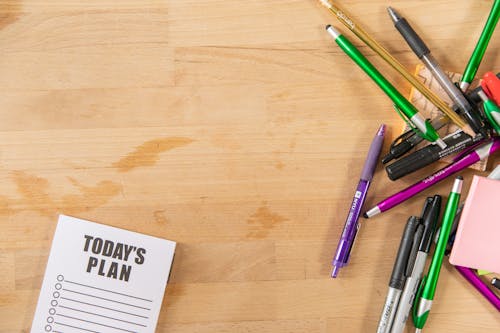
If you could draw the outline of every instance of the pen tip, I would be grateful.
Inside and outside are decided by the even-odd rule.
[[[325,28],[327,30],[331,27],[330,23],[329,25],[328,23]]]
[[[332,272],[331,271],[331,276],[332,278],[336,278],[338,274],[339,268],[338,266],[334,266]]]
[[[463,177],[459,175],[459,176],[456,177],[456,179],[461,180],[463,180]]]
[[[401,18],[398,14],[393,8],[389,6],[387,9],[389,15],[394,23],[395,23],[401,19]]]
[[[363,212],[363,217],[367,219],[370,217],[368,215],[366,211],[364,214]]]

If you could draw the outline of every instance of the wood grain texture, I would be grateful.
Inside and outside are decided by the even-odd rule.
[[[407,95],[409,86],[339,24],[331,14],[314,0],[223,1],[219,0],[102,0],[76,1],[0,0],[0,264],[0,333],[29,332],[58,214],[66,214],[179,242],[170,283],[167,288],[157,331],[173,333],[267,332],[280,333],[373,332],[377,326],[394,257],[407,215],[419,213],[425,195],[449,193],[450,179],[395,209],[363,224],[350,263],[337,280],[329,279],[330,263],[370,141],[381,121],[389,125],[389,139],[399,133],[401,123],[384,94],[347,58],[324,31],[325,23],[335,24]],[[488,13],[492,1],[370,1],[346,0],[341,4],[411,71],[418,62],[389,21],[385,8],[390,4],[408,17],[446,70],[462,72]],[[426,332],[499,332],[500,316],[446,261]],[[400,181],[390,182],[379,166],[367,202],[368,206],[440,167],[436,165]],[[479,72],[500,70],[500,36],[494,34]],[[464,172],[466,190],[473,171]]]

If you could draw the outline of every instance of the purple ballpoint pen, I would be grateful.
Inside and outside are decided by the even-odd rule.
[[[335,278],[341,268],[347,265],[354,240],[356,236],[359,226],[358,221],[365,198],[376,167],[383,143],[385,132],[385,126],[383,123],[379,128],[370,146],[357,188],[352,201],[342,234],[338,244],[335,256],[332,262],[333,268],[331,276]]]
[[[454,266],[474,287],[500,312],[500,298],[492,291],[488,287],[474,272],[472,269],[460,266]]]
[[[495,137],[487,143],[477,148],[459,160],[450,164],[431,175],[420,181],[385,199],[369,210],[364,215],[367,219],[390,209],[402,202],[410,198],[451,175],[459,171],[464,169],[482,159],[494,153],[500,149],[500,137]]]

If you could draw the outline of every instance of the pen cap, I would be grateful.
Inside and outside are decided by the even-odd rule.
[[[480,102],[481,102],[481,98],[478,96],[478,92],[484,89],[483,88],[481,85],[480,85],[466,94],[467,99],[472,102],[476,104]],[[496,74],[496,77],[500,79],[500,72]],[[489,94],[488,91],[487,94]]]
[[[491,99],[498,105],[500,102],[500,79],[492,72],[486,72],[483,77],[482,81],[481,82],[481,86],[488,96]]]
[[[405,282],[405,273],[408,262],[409,257],[416,229],[419,223],[419,217],[411,216],[408,220],[404,230],[394,265],[389,284],[390,287],[402,290]]]
[[[433,238],[434,233],[436,228],[440,213],[442,199],[440,195],[434,195],[431,205],[422,218],[423,223],[424,227],[424,231],[419,250],[424,252],[429,253]]]
[[[394,181],[423,167],[431,163],[435,160],[434,155],[438,153],[442,149],[436,145],[431,145],[424,148],[414,152],[400,159],[385,167],[386,172],[389,178]]]
[[[367,181],[371,181],[374,172],[377,165],[378,160],[383,143],[386,125],[382,124],[379,128],[370,146],[368,153],[361,175],[361,179]]]

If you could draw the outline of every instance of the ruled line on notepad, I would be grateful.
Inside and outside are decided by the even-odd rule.
[[[55,321],[54,323],[58,325],[64,326],[81,330],[88,332],[97,333],[102,333],[100,332],[83,328],[76,326],[74,326],[67,324]]]
[[[80,292],[69,289],[64,288],[61,290],[78,294],[95,298],[108,301],[133,307],[146,310],[152,310],[149,308],[143,307],[136,305],[111,299],[98,296]]]
[[[136,331],[133,331],[122,328],[117,327],[92,321],[79,318],[75,317],[73,317],[57,313],[56,316],[59,316],[64,317],[70,319],[76,320],[88,323],[97,325],[114,329],[119,330],[126,332],[132,333],[136,333]]]
[[[82,310],[69,307],[61,305],[59,305],[60,308],[64,308],[67,309],[84,313],[101,317],[105,318],[122,322],[139,326],[146,327],[148,327],[146,325],[138,323],[132,322],[117,318],[115,318],[107,316],[94,313]]]
[[[89,303],[78,300],[73,299],[65,297],[61,297],[61,299],[63,299],[69,301],[75,302],[83,304],[100,308],[126,314],[142,318],[147,319],[149,319],[149,317],[136,314],[124,311],[106,307]]]
[[[65,280],[65,282],[73,284],[90,288],[111,293],[129,297],[132,298],[142,300],[148,302],[153,302],[153,300],[151,300],[139,297],[126,294],[117,292],[110,290],[96,287],[80,283],[72,281]]]

